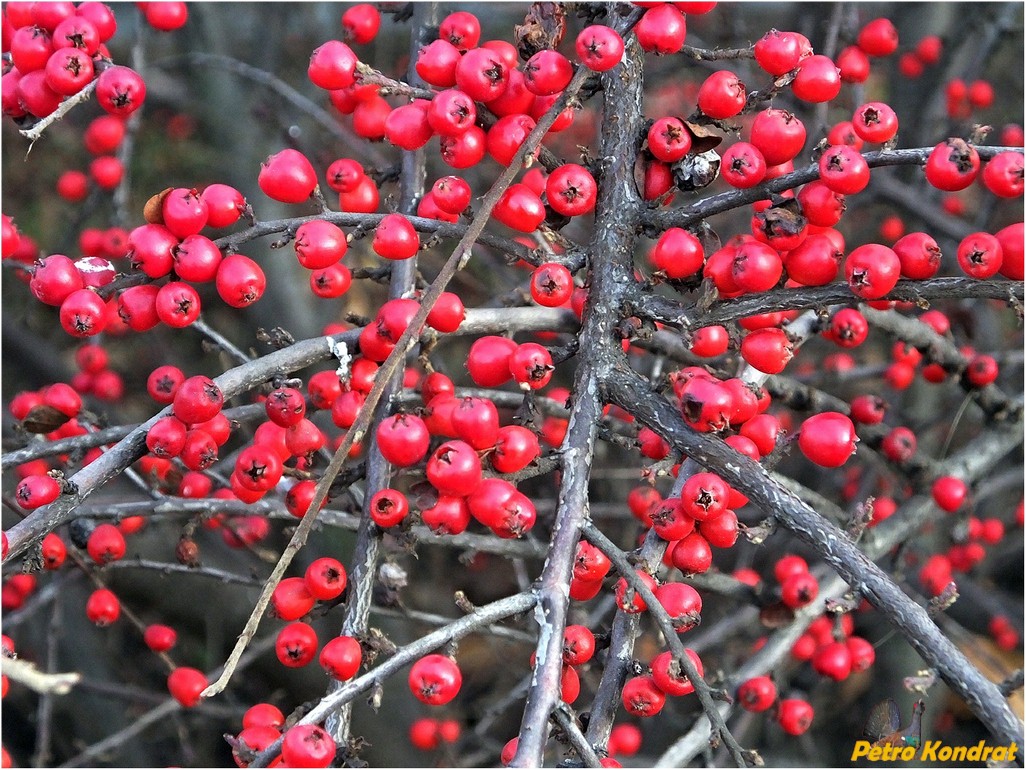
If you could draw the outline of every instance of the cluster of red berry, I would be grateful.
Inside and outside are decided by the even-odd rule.
[[[325,201],[314,156],[290,147],[271,154],[253,175],[260,192],[277,203],[320,207],[280,228],[317,298],[338,300],[365,274],[342,263],[363,238],[386,274],[433,247],[442,227],[465,232],[476,202],[470,173],[487,159],[524,172],[492,201],[491,219],[517,234],[505,243],[523,252],[522,304],[567,311],[568,321],[587,322],[590,265],[556,231],[590,222],[606,186],[636,183],[653,241],[631,265],[640,293],[706,288],[718,305],[839,284],[852,308],[833,303],[805,333],[794,330],[801,311],[785,300],[701,326],[684,322],[682,363],[668,365],[662,390],[687,429],[719,439],[744,462],[778,462],[792,439],[806,465],[846,471],[841,497],[854,503],[872,489],[865,528],[888,520],[913,491],[848,463],[864,441],[900,474],[913,467],[938,508],[966,525],[943,552],[922,554],[917,575],[928,595],[942,596],[957,573],[969,572],[1003,539],[1012,522],[974,516],[972,479],[922,468],[914,424],[887,426],[890,406],[868,386],[846,401],[834,399],[797,422],[767,376],[852,371],[852,351],[869,349],[874,312],[917,309],[915,302],[891,300],[900,282],[928,281],[960,269],[966,279],[1023,281],[1023,223],[965,234],[947,265],[936,239],[893,214],[884,220],[877,244],[841,234],[848,198],[867,190],[877,160],[921,164],[924,185],[948,194],[976,187],[997,201],[1023,196],[1022,151],[982,152],[977,140],[954,136],[906,157],[894,153],[900,119],[888,102],[852,100],[837,122],[812,129],[787,108],[761,105],[771,96],[800,107],[831,104],[848,84],[868,84],[871,70],[899,51],[898,31],[889,19],[875,18],[854,31],[852,43],[830,58],[798,32],[770,30],[745,55],[770,89],[750,90],[735,69],[716,69],[695,86],[692,115],[659,114],[636,135],[637,180],[610,179],[601,161],[547,162],[536,129],[547,120],[549,139],[572,127],[579,112],[564,96],[626,63],[633,43],[650,56],[685,55],[688,18],[713,11],[714,2],[637,3],[632,26],[589,12],[568,56],[549,45],[483,40],[481,20],[463,9],[446,15],[410,65],[420,84],[391,80],[356,53],[380,34],[381,12],[369,3],[352,6],[342,15],[342,34],[312,50],[306,76],[360,138],[427,155],[455,172],[436,177],[404,212],[381,213],[383,177],[354,158],[337,157],[325,167],[324,185],[338,195],[338,212]],[[296,380],[277,369],[255,384],[259,424],[250,432],[225,401],[241,388],[166,363],[146,373],[145,393],[163,410],[145,424],[133,463],[139,482],[157,496],[221,503],[184,530],[174,553],[181,565],[199,565],[195,528],[219,532],[227,548],[250,549],[272,537],[268,501],[281,500],[293,523],[309,524],[338,492],[323,487],[320,457],[351,435],[350,458],[375,451],[395,471],[366,495],[365,510],[376,536],[410,537],[415,522],[445,539],[471,532],[500,544],[551,527],[528,480],[564,445],[578,394],[563,386],[574,351],[549,347],[552,331],[519,343],[497,328],[472,339],[464,363],[475,392],[430,365],[429,353],[397,375],[404,392],[365,434],[357,430],[406,340],[456,334],[472,314],[457,291],[439,291],[428,305],[426,283],[413,282],[362,318],[360,330],[333,323],[323,333],[353,342],[336,367]],[[4,214],[2,253],[39,303],[55,308],[63,331],[80,341],[71,380],[17,393],[6,408],[22,429],[53,442],[87,438],[101,427],[88,402],[119,404],[136,373],[115,371],[108,353],[121,335],[198,325],[210,286],[229,309],[248,309],[269,289],[263,266],[237,248],[264,234],[241,190],[215,182],[167,189],[146,200],[138,227],[84,228],[77,239],[81,257],[47,254]],[[703,594],[687,581],[709,572],[738,543],[751,490],[722,468],[687,471],[664,433],[611,405],[601,425],[678,481],[666,497],[652,484],[635,487],[625,499],[643,545],[657,543],[663,569],[622,570],[592,538],[577,542],[566,593],[576,603],[608,594],[617,614],[663,614],[683,636],[702,621]],[[100,2],[7,4],[4,9],[3,112],[29,130],[64,110],[90,85],[104,111],[82,133],[90,171],[65,170],[57,182],[58,196],[82,204],[92,183],[106,193],[122,185],[126,117],[142,106],[147,87],[138,73],[112,62],[106,44],[117,28],[113,11]],[[318,662],[332,682],[348,682],[374,671],[366,637],[354,631],[321,642],[314,619],[345,601],[350,577],[341,559],[326,555],[268,588],[278,662],[290,669]],[[996,356],[954,344],[950,318],[936,308],[915,317],[930,339],[896,340],[879,374],[890,389],[955,382],[972,396],[987,392],[1001,374]],[[322,724],[295,723],[271,703],[257,703],[228,737],[236,764],[246,768],[262,751],[285,767],[329,767],[343,748]],[[56,572],[72,561],[91,572],[124,559],[145,517],[119,514],[115,524],[80,518],[39,538],[39,568]],[[837,683],[874,665],[875,646],[855,633],[855,612],[816,616],[790,649],[794,661]],[[676,645],[663,637],[621,682],[620,701],[631,718],[651,718],[696,689]],[[108,586],[89,594],[85,616],[101,628],[126,617],[171,670],[166,690],[184,708],[196,707],[209,683],[205,672],[169,660],[179,632],[167,624],[141,622]],[[89,467],[117,446],[93,442],[76,454],[69,450],[17,464],[13,500],[25,515],[78,494],[68,469]],[[753,568],[736,569],[733,582],[792,617],[822,601],[820,581],[802,556],[777,558],[770,587]],[[730,685],[742,709],[771,714],[787,735],[802,735],[813,725],[814,707],[800,692],[786,698],[783,675],[754,676]],[[455,651],[437,646],[420,653],[408,671],[408,691],[424,705],[445,706],[459,697],[464,674]],[[571,706],[582,696],[582,677],[603,661],[605,637],[583,623],[563,624],[559,700]],[[718,179],[729,207],[747,206],[740,233],[720,241],[671,208],[676,196],[703,190]],[[415,748],[434,752],[462,740],[460,720],[431,716],[413,721],[408,737]],[[947,86],[948,113],[958,120],[993,104],[990,83],[955,81]],[[643,732],[631,722],[612,726],[600,760],[607,768],[640,751]],[[897,70],[911,79],[941,59],[942,41],[930,35],[897,59]],[[138,3],[145,20],[158,30],[177,30],[188,20],[185,3]],[[664,313],[637,323],[648,335],[622,333],[615,346],[634,355],[657,334],[682,325]],[[10,574],[1,585],[4,611],[18,610],[37,589],[35,574]],[[809,373],[789,365],[813,334],[837,350]],[[1002,649],[1017,649],[1022,639],[1005,614],[995,614],[987,629]],[[509,415],[499,389],[512,384],[539,419]],[[824,137],[807,170],[795,169],[813,134]],[[522,737],[504,744],[500,761],[513,763]],[[687,648],[688,668],[705,677],[703,659]],[[1008,146],[1022,145],[1022,131],[1004,130]],[[622,326],[645,315],[639,299]],[[646,586],[659,604],[651,608],[636,586]],[[931,346],[938,340],[957,350],[953,356]],[[740,140],[716,149],[730,131]]]

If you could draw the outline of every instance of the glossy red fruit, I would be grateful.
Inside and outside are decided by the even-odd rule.
[[[407,218],[398,214],[389,214],[383,218],[376,229],[372,245],[376,254],[384,258],[394,260],[406,259],[415,255],[419,249],[420,245],[419,238],[413,226]]]
[[[815,671],[836,681],[841,681],[848,677],[852,669],[852,655],[847,645],[842,642],[831,642],[820,647],[814,655],[811,662]]]
[[[208,282],[216,279],[218,269],[223,259],[221,252],[211,240],[201,235],[192,235],[187,237],[179,243],[171,245],[170,252],[173,261],[174,271],[181,280],[196,283]]]
[[[458,438],[467,443],[477,451],[493,448],[499,436],[499,414],[494,404],[490,399],[467,397],[458,400],[458,404],[452,415],[452,423]]]
[[[857,436],[850,418],[838,412],[823,412],[806,419],[802,424],[799,435],[799,446],[803,454],[811,461],[821,466],[830,468],[842,466],[854,452]]]
[[[313,607],[316,601],[309,591],[303,578],[293,577],[283,579],[275,588],[272,594],[271,602],[275,615],[283,620],[290,621],[297,620],[307,614]]]
[[[679,697],[694,692],[694,685],[684,672],[683,668],[675,658],[672,652],[665,651],[652,660],[650,665],[652,672],[652,680],[659,689],[667,695]],[[686,649],[685,651],[700,675],[704,675],[704,667],[697,653],[690,649]]]
[[[778,705],[777,720],[784,732],[790,735],[795,736],[804,734],[811,725],[814,717],[813,707],[806,701],[799,699],[782,699]]]
[[[819,162],[820,180],[832,190],[837,193],[847,195],[860,192],[868,185],[870,178],[870,169],[864,157],[855,149],[847,145],[833,145],[820,158]]]
[[[949,192],[965,189],[975,180],[980,166],[980,158],[976,149],[960,138],[951,138],[935,146],[928,157],[924,169],[927,181],[935,188]]]
[[[878,18],[866,24],[859,32],[857,38],[857,45],[869,55],[875,57],[884,57],[894,53],[898,46],[898,34],[894,24],[887,18]]]
[[[534,54],[524,65],[523,70],[526,87],[530,92],[540,96],[548,96],[560,93],[569,83],[573,75],[573,67],[567,58],[557,51],[550,49],[544,49]]]
[[[153,652],[165,652],[173,648],[177,641],[177,634],[175,630],[169,626],[161,624],[152,624],[147,626],[144,632],[144,642]]]
[[[343,593],[347,584],[347,576],[345,568],[338,560],[331,557],[320,557],[312,562],[307,568],[304,574],[304,582],[309,592],[318,601],[330,601],[335,599]]]
[[[438,654],[430,654],[416,661],[411,668],[408,679],[410,690],[418,700],[429,705],[443,705],[451,701],[459,692],[462,682],[462,676],[459,668],[452,658]]]
[[[593,71],[600,72],[608,71],[617,65],[622,59],[624,51],[624,44],[620,35],[614,30],[607,26],[601,25],[593,25],[585,28],[580,32],[575,42],[575,49],[579,60],[587,67]]]
[[[298,668],[308,665],[316,656],[319,643],[316,633],[312,627],[303,622],[294,622],[287,625],[280,630],[276,638],[275,648],[276,656],[283,665],[290,668]]]
[[[481,463],[476,451],[468,444],[459,440],[443,443],[433,452],[426,465],[426,473],[429,482],[441,493],[461,497],[472,495],[481,483]]]
[[[248,709],[243,716],[242,723],[244,728],[255,727],[270,727],[278,729],[284,726],[285,722],[285,718],[281,711],[276,707],[269,703],[258,703]]]
[[[300,203],[310,198],[317,183],[317,176],[309,160],[297,150],[287,148],[267,158],[262,164],[258,177],[258,183],[262,191],[272,199],[285,203]]]
[[[87,550],[93,561],[97,564],[102,565],[119,560],[123,557],[126,551],[126,543],[123,535],[117,527],[108,523],[104,523],[97,526],[90,535],[87,544]]]
[[[708,571],[712,564],[712,552],[708,541],[700,534],[696,532],[689,535],[678,542],[673,548],[671,556],[673,566],[687,574],[700,574]]]
[[[776,686],[768,676],[759,676],[747,680],[740,685],[737,694],[738,701],[745,710],[756,713],[768,710],[776,699],[777,695]]]
[[[772,29],[754,44],[754,55],[757,63],[764,71],[773,76],[777,77],[791,71],[798,65],[802,52],[801,44],[798,37],[794,33]]]
[[[902,277],[921,280],[933,277],[940,268],[942,253],[933,237],[924,232],[913,232],[903,236],[894,243],[893,250],[898,257],[900,265],[900,273]]]
[[[1008,279],[1022,281],[1024,276],[1024,233],[1023,222],[1018,222],[1010,225],[1000,230],[994,234],[1002,248],[1002,265],[999,272]]]
[[[729,488],[722,478],[711,472],[698,472],[688,478],[681,489],[681,502],[685,512],[693,519],[700,521],[717,516],[726,510]]]
[[[505,89],[509,78],[509,68],[500,55],[490,48],[481,47],[468,50],[456,65],[456,84],[459,89],[475,100],[487,103],[501,96]]]
[[[797,98],[805,102],[818,103],[831,101],[839,94],[841,86],[840,72],[832,59],[823,55],[813,55],[799,61],[797,74],[791,84],[792,91]]]
[[[218,266],[215,284],[218,294],[225,303],[234,308],[247,307],[260,299],[266,288],[266,278],[264,272],[255,261],[242,254],[231,254],[223,259]]]
[[[725,119],[737,115],[745,105],[747,96],[744,84],[733,71],[725,70],[720,70],[708,76],[699,89],[697,100],[699,108],[707,115],[715,119]]]
[[[285,732],[281,748],[281,757],[287,767],[308,767],[312,768],[327,767],[331,764],[335,757],[336,751],[336,745],[330,734],[318,725],[300,724],[292,727]]]
[[[863,50],[857,46],[847,46],[836,56],[836,63],[842,81],[848,83],[864,83],[870,75],[870,63],[869,58]]]
[[[63,564],[66,558],[67,552],[67,548],[60,536],[54,533],[50,533],[42,539],[40,554],[43,562],[43,567],[48,570],[55,570],[60,568]]]
[[[746,142],[737,142],[724,152],[721,158],[721,165],[720,169],[723,179],[732,186],[741,189],[746,189],[760,183],[765,178],[767,165],[766,161],[760,150],[753,145]]]
[[[645,11],[633,30],[641,47],[644,51],[660,55],[673,54],[680,50],[686,39],[686,23],[684,14],[671,3],[659,3]]]
[[[700,594],[691,586],[685,583],[677,582],[670,582],[659,586],[654,590],[654,594],[670,618],[679,633],[684,633],[697,626],[700,621],[703,604]]]
[[[188,667],[178,666],[169,676],[167,680],[167,687],[173,698],[186,708],[190,708],[198,704],[200,700],[200,693],[206,688],[208,683],[205,674],[197,669]]]
[[[977,232],[966,236],[960,243],[956,254],[959,265],[966,274],[973,278],[982,279],[989,278],[997,274],[1003,264],[1003,254],[1001,245],[997,238],[985,232]]]
[[[175,416],[185,423],[190,425],[212,419],[221,409],[223,405],[223,394],[215,382],[206,376],[198,375],[187,379],[175,390],[172,402]]]
[[[1006,151],[999,153],[989,160],[984,168],[982,177],[984,184],[991,193],[1002,198],[1013,198],[1022,196],[1024,189],[1024,162],[1022,153]]]
[[[784,110],[771,108],[757,113],[751,127],[750,138],[751,144],[759,150],[768,166],[774,166],[792,160],[801,152],[806,140],[806,129],[801,120],[791,113]]]
[[[485,336],[479,338],[472,344],[468,354],[467,367],[472,380],[480,387],[496,387],[508,382],[511,378],[509,363],[510,358],[517,348],[517,343],[507,337]]]
[[[625,578],[621,577],[615,584],[616,603],[621,610],[628,613],[637,613],[645,611],[648,607],[645,599],[632,588]],[[638,570],[636,574],[641,581],[654,591],[656,587],[655,579],[645,571]]]
[[[121,608],[120,603],[116,595],[108,589],[100,588],[91,593],[86,603],[85,610],[87,618],[94,624],[100,627],[105,627],[114,623],[120,615]]]
[[[582,665],[592,658],[595,651],[595,639],[593,634],[586,626],[578,625],[567,625],[564,631],[563,654],[564,665],[571,666]]]
[[[777,328],[766,328],[754,331],[745,336],[741,344],[741,353],[746,362],[760,371],[769,374],[778,374],[783,371],[794,354],[793,345],[784,330]]]
[[[696,236],[681,228],[670,228],[663,233],[648,256],[649,262],[654,269],[661,272],[667,277],[673,279],[689,278],[702,269],[705,255],[702,245]]]
[[[601,581],[609,571],[611,567],[611,562],[601,550],[582,539],[577,546],[573,568],[573,577],[578,580],[589,582],[594,581]]]
[[[806,572],[791,575],[781,583],[781,598],[784,604],[792,609],[796,609],[808,605],[818,597],[819,585],[815,577]]]
[[[319,663],[332,678],[337,681],[346,681],[354,677],[358,672],[362,662],[362,647],[357,640],[349,636],[338,636],[327,642],[322,649],[319,656]]]
[[[901,262],[895,251],[880,244],[866,244],[851,251],[844,262],[845,275],[852,292],[864,299],[879,299],[891,291],[896,285],[901,273]]]
[[[528,187],[520,182],[509,187],[503,194],[493,210],[493,215],[498,221],[515,230],[526,233],[534,232],[545,219],[545,208],[539,196]]]
[[[968,488],[965,482],[955,476],[942,476],[934,481],[931,492],[935,503],[943,510],[947,512],[954,512],[960,509],[968,496]]]
[[[348,248],[345,233],[334,224],[321,220],[313,220],[302,224],[296,231],[293,244],[299,263],[307,269],[316,270],[333,266],[344,256]]]
[[[407,467],[420,462],[426,455],[430,441],[430,435],[423,419],[413,414],[400,413],[387,418],[380,423],[376,431],[376,440],[379,448],[387,461],[400,467]]]
[[[358,60],[354,52],[345,43],[335,40],[330,40],[313,50],[308,67],[308,76],[313,84],[325,90],[334,90],[346,88],[355,82],[355,71]]]
[[[650,717],[659,713],[665,704],[666,695],[656,684],[651,676],[632,678],[625,683],[622,693],[622,702],[627,712],[640,717]]]
[[[858,136],[866,142],[881,143],[891,140],[898,131],[898,117],[890,106],[882,102],[869,102],[857,108],[851,121],[853,129]]]
[[[577,164],[564,164],[551,172],[546,181],[546,193],[549,204],[556,212],[565,216],[578,216],[592,211],[596,203],[597,187],[594,177],[586,168]]]
[[[429,313],[426,320],[427,325],[439,332],[445,334],[455,332],[461,325],[465,317],[465,308],[461,298],[453,292],[443,292],[439,297]]]
[[[98,103],[107,113],[121,117],[127,117],[141,106],[146,97],[146,87],[142,78],[133,70],[127,67],[117,65],[109,67],[102,72],[97,79],[95,93]]]

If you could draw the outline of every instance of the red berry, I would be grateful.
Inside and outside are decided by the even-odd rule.
[[[666,697],[662,690],[658,687],[651,676],[635,677],[627,681],[622,692],[622,702],[628,713],[641,717],[650,717],[659,713],[665,704]]]
[[[290,668],[298,668],[308,665],[317,654],[318,644],[317,636],[313,628],[304,622],[292,622],[281,629],[277,636],[275,646],[275,653],[281,663]]]
[[[811,725],[814,715],[813,707],[806,701],[799,699],[786,699],[779,701],[777,719],[781,727],[787,734],[795,736],[804,734]]]
[[[429,705],[443,705],[451,701],[459,692],[462,682],[462,676],[459,668],[452,658],[438,654],[430,654],[413,663],[408,679],[410,690],[417,699]]]
[[[813,103],[819,103],[831,101],[839,94],[841,86],[840,72],[834,62],[829,57],[821,55],[813,55],[799,61],[797,74],[791,84],[792,91],[797,98],[803,101]]]
[[[110,625],[116,621],[121,614],[121,604],[114,592],[105,588],[96,588],[90,595],[85,604],[85,616],[94,624],[102,627]]]
[[[122,66],[111,66],[104,70],[97,79],[95,93],[100,106],[110,114],[122,117],[128,116],[142,105],[146,95],[146,87],[142,78],[132,69]]]
[[[308,159],[299,151],[287,148],[269,157],[262,163],[258,178],[258,183],[262,191],[272,199],[285,203],[300,203],[307,200],[312,194],[317,183],[316,174]]]
[[[313,84],[320,88],[327,90],[335,90],[347,88],[355,82],[355,71],[358,59],[349,46],[338,40],[329,40],[314,50],[311,55],[308,70],[308,76]]]
[[[763,712],[771,707],[777,696],[777,690],[772,680],[766,676],[759,676],[747,680],[740,685],[737,694],[738,703],[746,710],[752,712]]]
[[[281,748],[281,758],[287,767],[308,767],[312,768],[327,767],[331,764],[335,757],[336,751],[336,745],[330,734],[318,725],[300,724],[292,727],[285,732]]]
[[[177,634],[175,630],[169,626],[160,624],[152,624],[147,626],[144,632],[144,642],[153,652],[166,652],[175,646],[177,639]]]
[[[934,481],[932,488],[932,495],[935,502],[941,509],[947,512],[954,512],[961,508],[968,494],[968,488],[965,482],[953,476],[942,476]]]
[[[679,697],[694,692],[694,685],[684,672],[683,668],[676,660],[672,652],[666,651],[654,658],[650,665],[654,684],[667,695]],[[704,667],[700,658],[692,649],[686,649],[687,654],[700,675],[704,675]],[[674,667],[674,673],[670,672],[671,667]]]
[[[332,639],[323,646],[319,658],[319,663],[332,678],[338,681],[347,681],[356,675],[362,662],[362,649],[360,643],[354,638],[347,636],[340,636]]]
[[[642,49],[648,52],[664,55],[678,52],[684,44],[686,37],[686,23],[684,14],[670,3],[658,3],[645,11],[633,30]]]
[[[822,646],[817,650],[812,659],[812,665],[816,672],[840,682],[848,677],[852,669],[852,655],[847,645],[842,642],[832,642]]]
[[[207,680],[203,672],[193,668],[178,666],[169,676],[167,680],[168,689],[173,698],[186,708],[191,708],[199,703],[201,693],[207,686]]]
[[[879,57],[890,56],[898,47],[898,34],[894,24],[887,18],[878,18],[866,24],[859,32],[857,38],[857,45],[870,56]]]
[[[738,114],[744,106],[747,96],[744,83],[742,83],[734,72],[727,70],[720,70],[707,77],[700,88],[697,98],[699,108],[707,115],[715,119],[724,119],[732,117]]]
[[[927,181],[936,188],[948,192],[962,190],[969,186],[975,179],[980,167],[980,159],[977,150],[960,138],[951,138],[935,146],[928,158],[924,168]]]
[[[603,72],[613,68],[621,61],[624,51],[624,44],[622,39],[616,31],[607,26],[601,25],[592,25],[582,30],[576,39],[575,44],[576,53],[581,62],[590,69],[597,72]]]
[[[854,452],[857,439],[853,423],[847,416],[836,412],[823,412],[806,419],[802,424],[799,435],[799,446],[803,454],[813,462],[824,467],[838,467],[844,464]]]

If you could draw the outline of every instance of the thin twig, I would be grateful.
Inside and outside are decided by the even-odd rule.
[[[584,526],[584,536],[608,557],[616,570],[647,605],[647,612],[656,622],[662,632],[665,641],[682,671],[693,685],[702,707],[713,728],[713,735],[719,735],[737,767],[747,767],[757,764],[754,757],[737,743],[720,714],[710,688],[688,655],[671,618],[650,588],[638,576],[635,568],[620,549],[590,522]]]
[[[77,672],[63,673],[48,673],[41,671],[32,663],[19,658],[0,657],[0,670],[13,681],[24,685],[37,693],[63,695],[67,694],[79,680],[81,675]]]
[[[50,126],[64,118],[71,110],[91,97],[96,88],[97,80],[95,79],[74,95],[63,100],[54,112],[38,121],[32,128],[20,130],[20,134],[30,141],[29,152],[33,145]]]

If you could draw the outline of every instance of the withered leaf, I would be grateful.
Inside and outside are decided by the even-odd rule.
[[[169,187],[150,197],[144,205],[143,213],[145,221],[150,224],[163,224],[162,207],[163,202],[168,195],[172,192],[173,188]]]
[[[789,625],[794,619],[794,614],[793,610],[782,603],[778,602],[767,606],[760,610],[760,622],[764,627],[773,629]]]
[[[565,36],[566,27],[565,12],[562,4],[549,2],[535,2],[526,15],[523,25],[515,25],[514,34],[517,48],[522,59],[526,61],[541,50],[556,49]]]
[[[36,434],[43,434],[50,433],[69,421],[70,417],[51,406],[40,404],[30,410],[22,422],[22,427],[28,432]]]
[[[691,152],[696,155],[700,155],[715,148],[723,141],[723,137],[713,131],[707,126],[681,119],[692,138]]]

